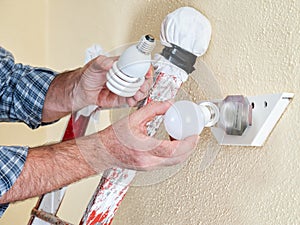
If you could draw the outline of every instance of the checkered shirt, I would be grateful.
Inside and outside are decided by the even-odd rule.
[[[13,122],[23,122],[33,129],[38,128],[41,124],[42,112],[45,96],[49,86],[56,74],[55,72],[44,68],[38,68],[15,63],[13,55],[9,52],[0,46],[0,121]],[[16,146],[0,146],[0,197],[9,190],[19,176],[24,165],[27,155],[28,147]],[[0,205],[0,218],[8,206],[8,204]]]

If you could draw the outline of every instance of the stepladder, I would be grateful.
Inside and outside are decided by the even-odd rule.
[[[130,186],[136,175],[136,171],[127,169],[115,168],[105,170],[80,222],[83,225],[92,225],[99,224],[106,225],[111,224],[116,213]],[[32,211],[32,215],[28,225],[40,225],[59,224],[63,225],[72,224],[57,217],[57,213],[65,194],[66,188],[63,188],[54,192],[41,196],[36,206]],[[157,66],[154,72],[154,84],[148,96],[138,107],[141,107],[153,101],[162,101],[174,99],[185,81],[176,73],[176,69],[171,73],[165,72]],[[93,111],[91,111],[89,115],[79,115],[80,113],[76,112],[71,115],[64,135],[62,141],[77,138],[84,136]],[[147,124],[147,134],[150,136],[154,136],[157,132],[163,120],[163,116],[157,116]],[[177,70],[181,71],[178,67]]]
[[[169,14],[163,22],[161,33],[161,37],[165,44],[162,51],[164,55],[156,54],[160,56],[155,60],[157,64],[155,66],[154,85],[144,104],[147,104],[152,101],[161,101],[174,99],[182,85],[187,79],[189,74],[194,70],[193,66],[197,57],[204,54],[208,46],[211,33],[210,25],[206,18],[197,11],[189,7],[182,7]],[[136,174],[136,171],[118,168],[112,168],[105,171],[94,193],[79,224],[97,225],[111,224],[115,214]],[[65,189],[61,189],[56,192],[42,196],[36,206],[32,211],[32,217],[28,225],[64,224],[70,224],[57,217],[56,214],[64,195]],[[64,136],[63,140],[67,140],[70,138],[77,138],[85,134],[86,129],[91,116],[78,116],[75,112],[71,117]],[[163,120],[163,116],[157,116],[152,121],[147,124],[147,135],[154,136]],[[194,31],[189,31],[191,35],[189,38],[194,41],[185,42],[187,36],[186,27],[190,27],[190,24],[196,22],[204,29],[197,29]],[[186,44],[190,45],[191,42],[190,51],[185,51],[182,45]],[[177,45],[173,45],[172,37],[181,37],[183,38],[175,41]],[[202,46],[199,54],[199,49],[194,49],[195,46]],[[194,39],[196,33],[199,33],[200,38]],[[165,29],[169,26],[175,26],[171,29]]]
[[[113,218],[131,183],[135,176],[135,171],[131,170],[117,168],[113,168],[108,170],[104,171],[103,175],[89,204],[81,220],[80,224],[111,224]],[[32,214],[28,225],[68,224],[72,224],[57,217],[57,214],[66,191],[66,187],[61,189],[44,195],[40,197],[36,205],[32,211]],[[150,94],[141,105],[141,106],[153,101],[160,101],[174,98],[182,83],[182,81],[175,76],[163,73],[156,73],[155,82]],[[84,136],[91,116],[78,115],[77,111],[71,115],[62,140],[63,141]],[[153,136],[159,127],[162,121],[162,117],[158,116],[147,125],[147,129],[148,135]]]

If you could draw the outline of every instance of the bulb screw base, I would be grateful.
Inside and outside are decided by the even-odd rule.
[[[138,50],[144,54],[148,55],[149,53],[150,55],[155,46],[155,40],[153,36],[149,34],[144,36],[139,40],[139,42],[136,47],[137,47]]]
[[[205,127],[211,127],[215,125],[219,120],[220,116],[220,114],[218,106],[211,102],[201,102],[199,105],[205,116]]]

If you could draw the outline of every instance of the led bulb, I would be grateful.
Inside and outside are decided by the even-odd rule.
[[[184,101],[179,101],[175,103],[169,108],[164,117],[164,122],[165,128],[169,135],[174,139],[181,140],[189,136],[195,135],[199,135],[202,131],[205,126],[213,126],[218,120],[218,108],[212,103],[205,102],[205,103],[198,105],[193,102],[182,100]]]
[[[146,73],[147,73],[151,65],[151,52],[155,46],[155,42],[154,38],[150,35],[146,35],[142,37],[137,45],[133,45],[129,47],[123,52],[118,61],[113,64],[113,66],[107,74],[107,84],[108,89],[119,96],[128,97],[134,96],[144,82]]]

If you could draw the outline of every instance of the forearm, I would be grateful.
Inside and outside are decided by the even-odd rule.
[[[51,122],[59,119],[65,116],[73,111],[79,109],[74,105],[74,101],[76,94],[76,89],[80,79],[81,75],[81,68],[74,70],[65,72],[57,75],[50,85],[46,95],[44,104],[43,108],[42,121],[45,122]]]
[[[197,144],[198,136],[192,136],[183,140],[161,140],[147,136],[147,124],[154,118],[159,115],[163,115],[170,106],[170,102],[152,102],[103,130],[91,135],[53,145],[35,148],[29,150],[25,164],[20,175],[11,188],[4,194],[0,200],[0,204],[21,200],[42,194],[56,189],[111,168],[116,167],[139,170],[148,170],[177,164],[187,159]]]
[[[75,139],[70,141],[64,142],[48,146],[39,147],[30,149],[23,169],[19,177],[10,190],[3,195],[0,200],[1,204],[25,199],[43,194],[53,190],[55,190],[86,177],[97,174],[90,166],[83,157],[78,146],[75,142]],[[93,141],[90,141],[90,137],[86,137],[79,140],[78,139],[80,148],[88,146],[95,149],[100,146],[93,146]],[[89,149],[80,149],[83,150],[89,151]],[[103,170],[106,168],[103,164]]]

